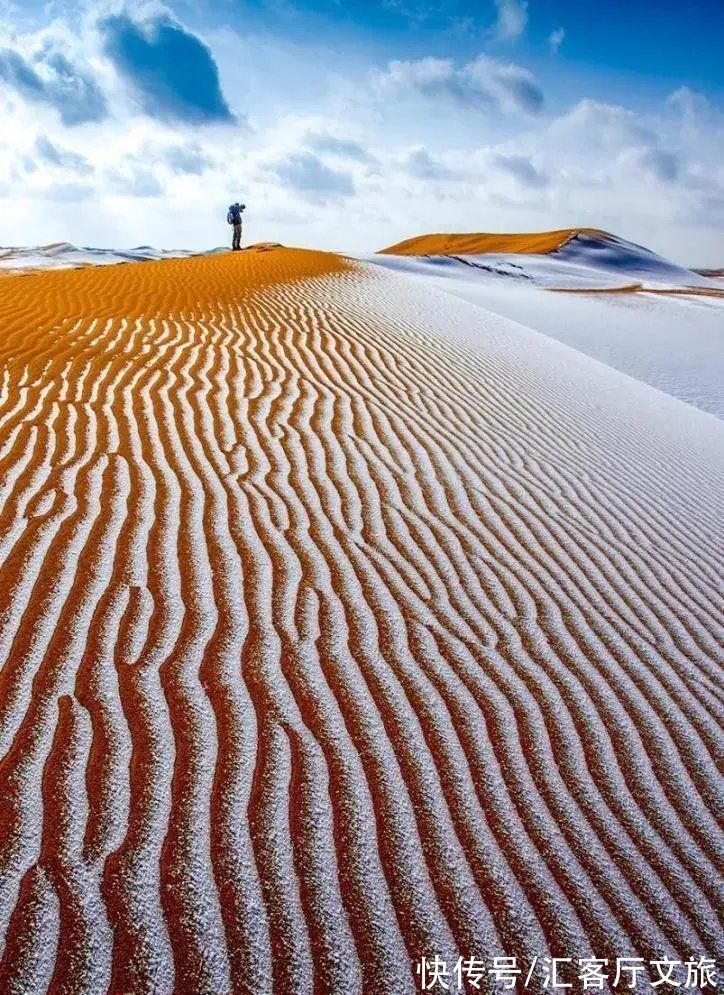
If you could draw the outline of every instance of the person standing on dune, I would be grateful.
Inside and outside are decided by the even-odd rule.
[[[236,202],[229,207],[227,214],[227,222],[233,226],[232,250],[236,251],[241,249],[242,223],[242,213],[245,209],[245,205]]]

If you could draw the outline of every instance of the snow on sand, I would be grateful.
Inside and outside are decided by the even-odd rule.
[[[423,957],[568,957],[722,957],[720,782],[715,760],[721,742],[724,423],[539,334],[399,274],[326,254],[273,249],[32,274],[0,280],[0,549],[0,916],[2,992],[307,993],[411,995],[420,988],[414,964]]]
[[[368,259],[549,335],[615,368],[720,417],[724,417],[724,281],[680,267],[643,248],[604,233],[574,230],[557,248],[544,254],[486,252],[474,255],[447,255],[451,236],[421,242],[432,254],[423,256],[396,253],[396,246]],[[529,236],[530,244],[537,247],[542,236]],[[499,245],[507,246],[506,236],[497,236]],[[469,235],[466,244],[476,244]],[[413,250],[419,240],[411,240]]]

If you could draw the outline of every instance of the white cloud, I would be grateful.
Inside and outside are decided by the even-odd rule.
[[[134,167],[132,163],[125,163],[120,169],[111,168],[105,173],[106,180],[112,184],[114,191],[120,194],[138,198],[159,197],[164,193],[164,188],[159,179],[150,169]]]
[[[53,144],[46,135],[41,134],[36,139],[33,151],[36,159],[49,165],[69,170],[77,174],[86,175],[93,172],[93,168],[89,163],[86,157],[57,145]]]
[[[560,27],[553,30],[550,34],[548,40],[548,44],[550,49],[553,54],[558,54],[566,36],[565,28]]]
[[[520,65],[481,54],[476,59],[458,66],[451,60],[431,56],[412,61],[392,61],[384,72],[376,74],[375,82],[380,91],[413,94],[432,99],[441,99],[464,108],[493,112],[508,112],[515,111],[533,114],[542,110],[543,95],[532,73]]]
[[[416,146],[406,152],[402,159],[402,166],[410,175],[423,180],[437,180],[453,178],[456,174],[451,168],[438,159],[432,156],[429,150],[423,146]]]
[[[58,47],[46,44],[28,56],[14,48],[0,48],[0,83],[5,89],[15,93],[30,104],[38,104],[54,108],[58,113],[63,124],[69,126],[100,121],[107,117],[108,110],[105,96],[87,68],[74,62]]]
[[[493,36],[498,40],[504,42],[510,42],[515,41],[523,35],[528,21],[528,3],[523,0],[495,0],[497,11],[497,19],[492,31]]]
[[[511,154],[495,153],[492,160],[494,165],[499,169],[515,178],[523,187],[532,188],[541,188],[546,186],[549,181],[548,176],[535,166],[530,156]]]
[[[589,156],[592,152],[609,153],[627,147],[650,144],[656,141],[656,132],[637,112],[621,106],[584,98],[551,124],[554,138],[571,154],[580,149]]]
[[[360,143],[348,138],[342,138],[332,134],[310,133],[305,140],[308,147],[321,154],[327,154],[342,159],[349,159],[363,163],[370,163],[374,161],[374,157]]]
[[[213,158],[204,152],[199,144],[193,142],[187,145],[181,144],[173,144],[163,149],[160,155],[173,173],[203,175],[209,167],[213,165]]]
[[[272,166],[272,170],[280,180],[302,196],[314,203],[324,203],[344,197],[351,196],[355,191],[353,179],[349,173],[330,168],[317,156],[309,152],[300,152],[291,154]]]

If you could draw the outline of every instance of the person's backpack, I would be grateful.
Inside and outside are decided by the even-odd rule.
[[[227,223],[230,225],[241,223],[241,212],[245,209],[245,205],[238,204],[234,204],[229,207],[227,215]]]

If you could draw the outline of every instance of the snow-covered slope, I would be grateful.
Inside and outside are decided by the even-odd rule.
[[[724,282],[676,265],[642,247],[603,233],[580,233],[556,251],[546,254],[484,254],[472,256],[414,256],[375,255],[368,259],[515,320],[567,344],[615,368],[709,412],[724,418],[722,371],[724,367]],[[634,288],[638,292],[613,292]]]
[[[60,242],[42,246],[20,247],[0,247],[0,269],[21,270],[70,268],[92,265],[106,265],[134,261],[191,256],[197,254],[191,250],[161,250],[148,246],[140,246],[125,250],[79,247],[67,242]]]
[[[679,289],[683,288],[724,289],[724,282],[676,264],[643,247],[604,232],[587,231],[576,234],[554,251],[539,254],[513,252],[454,255],[449,253],[429,254],[422,256],[379,254],[371,258],[382,265],[404,271],[418,271],[422,259],[441,275],[458,275],[462,264],[489,274],[525,280],[547,288],[568,289],[622,289],[626,288]]]
[[[620,283],[624,285],[636,282],[645,286],[708,287],[712,281],[693,270],[676,264],[646,248],[604,232],[582,232],[548,255],[549,271],[543,270],[540,275],[544,280],[559,276],[566,283],[575,286],[588,281],[596,285],[606,282]]]

